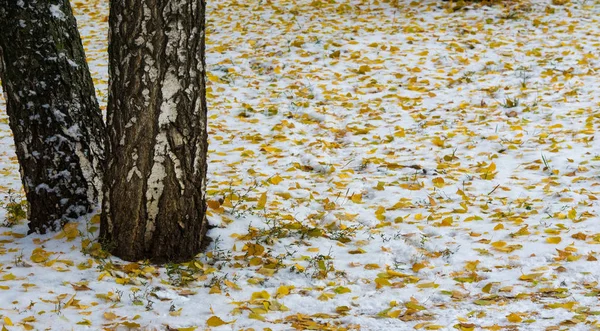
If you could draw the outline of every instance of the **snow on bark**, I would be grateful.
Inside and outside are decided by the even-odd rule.
[[[7,1],[0,9],[0,52],[3,64],[0,69],[0,73],[6,94],[9,123],[14,135],[23,184],[30,207],[30,231],[44,232],[48,229],[57,229],[60,224],[77,218],[96,208],[103,169],[104,127],[75,21],[68,0],[58,0],[51,4],[45,1],[15,2]]]
[[[50,12],[53,17],[60,20],[64,20],[66,19],[66,15],[64,13],[60,8],[60,5],[55,5],[51,4],[49,7]]]

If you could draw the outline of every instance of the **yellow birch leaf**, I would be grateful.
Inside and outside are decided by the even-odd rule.
[[[417,310],[418,311],[425,310],[425,307],[411,301],[406,303],[405,302],[405,307],[409,309]]]
[[[376,288],[378,289],[384,286],[391,286],[391,282],[387,279],[383,278],[377,278],[374,280],[376,284]]]
[[[417,272],[422,269],[426,267],[424,263],[417,263],[413,264],[412,268],[413,272]]]
[[[108,320],[113,320],[118,317],[117,315],[112,312],[105,312],[103,315],[104,318]]]
[[[215,327],[227,324],[229,323],[222,320],[222,319],[217,316],[212,315],[207,321],[207,325],[210,327]]]
[[[393,318],[398,318],[402,312],[402,310],[393,310],[395,311],[391,311],[386,314],[388,317]]]
[[[469,271],[475,271],[477,267],[480,262],[479,260],[474,260],[476,261],[468,261],[465,265],[465,269]]]
[[[276,175],[272,177],[269,180],[269,182],[275,185],[279,184],[279,183],[284,180],[278,175]]]
[[[362,194],[358,193],[356,193],[352,195],[351,200],[353,202],[357,204],[358,204],[362,202]]]
[[[543,275],[543,273],[533,273],[531,274],[524,274],[519,277],[520,280],[525,280],[527,281],[536,279]]]
[[[135,328],[140,328],[141,326],[140,324],[133,322],[125,321],[118,324],[123,325],[130,329]]]
[[[224,280],[225,285],[229,287],[230,288],[237,290],[241,290],[241,289],[238,285],[233,282],[228,280]]]
[[[209,294],[220,294],[222,293],[220,287],[218,283],[217,283],[213,285],[209,291]]]
[[[440,285],[434,282],[427,282],[429,283],[425,283],[417,284],[418,289],[419,288],[438,288]]]
[[[2,276],[2,280],[6,281],[15,280],[17,278],[14,274],[10,273],[8,274],[6,274]]]
[[[13,326],[14,325],[9,317],[5,316],[4,315],[3,321],[4,319],[4,324],[9,326]]]
[[[169,312],[169,315],[172,316],[176,317],[181,315],[182,309],[184,308],[179,308],[179,309],[172,311]]]
[[[492,283],[490,283],[486,284],[482,289],[482,292],[486,293],[490,293],[491,289],[493,285]]]
[[[219,201],[215,200],[207,200],[207,203],[208,207],[214,210],[218,210],[219,209],[221,205],[220,205]]]
[[[509,322],[514,323],[520,323],[522,321],[522,317],[515,313],[512,313],[506,316],[506,317]]]
[[[40,247],[36,247],[33,251],[31,255],[31,261],[35,262],[36,263],[41,263],[47,261],[50,256],[52,253],[46,251]]]
[[[438,188],[440,188],[444,187],[445,183],[444,179],[441,177],[437,177],[432,180],[434,186]]]
[[[277,289],[276,296],[278,298],[280,298],[289,294],[291,289],[294,287],[290,286],[286,286],[282,285]]]
[[[497,241],[490,244],[495,248],[501,248],[507,245],[507,243],[503,241]]]
[[[257,208],[260,209],[264,209],[266,204],[267,199],[267,195],[265,191],[264,193],[262,193],[258,201]]]
[[[562,238],[560,237],[548,237],[546,240],[547,243],[554,244],[559,244],[562,240]]]

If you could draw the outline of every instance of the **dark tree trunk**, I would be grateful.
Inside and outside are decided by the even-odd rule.
[[[205,26],[205,0],[112,0],[109,21],[109,70],[110,80],[107,123],[108,129],[107,160],[101,229],[101,239],[105,248],[115,255],[126,260],[149,259],[154,262],[179,261],[190,259],[200,252],[202,241],[207,229],[205,198],[206,161],[207,143],[204,46]]]
[[[48,229],[54,230],[64,223],[78,218],[96,208],[102,178],[103,162],[104,127],[76,23],[68,0],[0,0],[0,74],[7,103],[7,111],[14,138],[24,188],[29,205],[30,232],[37,231],[43,233]]]

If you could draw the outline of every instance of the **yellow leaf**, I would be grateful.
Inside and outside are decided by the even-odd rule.
[[[388,317],[393,318],[398,318],[402,312],[402,310],[393,310],[395,311],[391,311],[386,314]]]
[[[362,194],[358,193],[356,193],[352,195],[351,200],[353,202],[357,204],[358,204],[362,202]]]
[[[95,224],[100,224],[101,220],[101,215],[99,214],[94,215],[90,220],[90,223]]]
[[[381,267],[377,264],[371,263],[372,264],[367,264],[363,267],[368,270],[373,270],[378,269]]]
[[[208,207],[214,210],[218,210],[219,209],[221,205],[220,205],[219,201],[215,200],[207,200],[206,204],[207,202]]]
[[[350,308],[347,306],[339,306],[337,307],[336,307],[335,311],[337,312],[335,313],[341,314],[345,314],[350,311]]]
[[[253,312],[248,315],[248,318],[253,319],[259,320],[261,321],[265,321],[265,317],[257,313]]]
[[[419,288],[438,288],[440,285],[434,282],[427,282],[429,283],[425,283],[417,284],[418,289]]]
[[[247,252],[247,255],[252,256],[259,256],[263,254],[265,250],[264,246],[260,245],[261,244],[247,243],[244,250]]]
[[[294,287],[292,286],[285,286],[281,285],[277,290],[276,295],[277,298],[280,298],[289,294],[291,289]]]
[[[506,316],[506,317],[509,322],[514,323],[520,323],[522,321],[522,317],[515,313],[512,313]]]
[[[11,280],[15,280],[17,278],[14,274],[10,273],[8,274],[6,274],[2,276],[2,280],[7,281]]]
[[[490,244],[495,248],[501,248],[505,246],[506,246],[507,243],[503,241],[497,241]]]
[[[546,240],[547,243],[554,244],[559,244],[562,240],[562,238],[560,237],[548,237]]]
[[[543,273],[533,273],[531,274],[524,274],[519,277],[520,280],[527,280],[527,281],[536,279],[543,275]]]
[[[468,261],[465,266],[465,269],[469,271],[475,271],[477,267],[480,262],[479,260],[474,260],[476,261]]]
[[[270,277],[274,275],[277,270],[278,269],[274,269],[265,267],[261,267],[261,268],[257,270],[257,273],[262,274],[262,275]]]
[[[482,292],[486,293],[490,293],[490,291],[493,285],[492,283],[490,283],[486,284],[482,289]]]
[[[117,315],[112,312],[105,312],[103,315],[104,318],[108,320],[113,320],[118,317]]]
[[[269,180],[269,182],[275,185],[279,184],[279,183],[284,180],[278,175],[276,175],[272,177]]]
[[[441,177],[437,177],[432,180],[434,186],[438,188],[440,188],[444,187],[445,183],[444,179]]]
[[[263,290],[264,291],[257,292],[253,292],[251,298],[251,300],[256,300],[258,299],[263,300],[267,300],[270,298],[270,294],[267,291]]]
[[[577,213],[575,209],[571,209],[568,213],[568,218],[571,220],[575,220],[575,219],[577,215]]]
[[[437,146],[443,148],[444,148],[445,142],[446,141],[437,136],[436,136],[432,139],[432,143]]]
[[[361,65],[358,70],[359,75],[360,74],[364,74],[371,71],[371,68],[367,65]]]
[[[179,309],[171,311],[169,313],[170,316],[174,316],[175,317],[180,316],[183,308],[179,308]]]
[[[217,283],[213,285],[209,291],[209,294],[220,294],[222,293],[220,287],[218,283]]]
[[[417,263],[413,264],[412,268],[413,272],[417,272],[422,269],[426,267],[424,263]]]
[[[9,326],[13,326],[14,325],[9,317],[5,316],[4,315],[3,321],[4,319],[4,324]]]
[[[415,310],[419,311],[421,310],[425,310],[425,307],[418,304],[414,302],[410,301],[408,302],[406,302],[405,305],[406,308]]]
[[[135,328],[140,328],[141,326],[140,324],[133,322],[125,321],[118,324],[123,325],[130,329]]]
[[[260,197],[258,201],[257,208],[260,209],[264,209],[266,204],[267,199],[267,195],[265,191]]]
[[[31,261],[35,262],[36,263],[41,263],[47,261],[50,256],[52,253],[46,251],[40,247],[38,247],[33,250],[31,257]]]
[[[233,282],[228,280],[224,280],[224,284],[228,287],[236,290],[241,290],[241,289],[238,285]]]
[[[207,321],[207,325],[210,327],[215,327],[231,323],[232,322],[226,322],[217,316],[212,315]]]
[[[389,280],[384,278],[377,278],[374,280],[376,284],[376,288],[378,289],[384,286],[391,286],[391,284]]]

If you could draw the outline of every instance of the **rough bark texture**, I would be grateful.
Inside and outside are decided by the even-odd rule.
[[[54,230],[64,223],[87,213],[97,205],[103,169],[104,127],[76,23],[68,0],[0,0],[0,74],[7,103],[7,111],[16,146],[16,152],[20,166],[23,185],[29,205],[30,232],[36,231],[43,233],[48,229]]]
[[[205,0],[112,0],[109,21],[109,48],[110,80],[107,123],[108,129],[107,160],[101,229],[101,239],[105,248],[115,255],[126,260],[149,259],[154,262],[179,261],[193,258],[200,250],[207,227],[205,216],[205,190],[207,141],[204,54]]]

